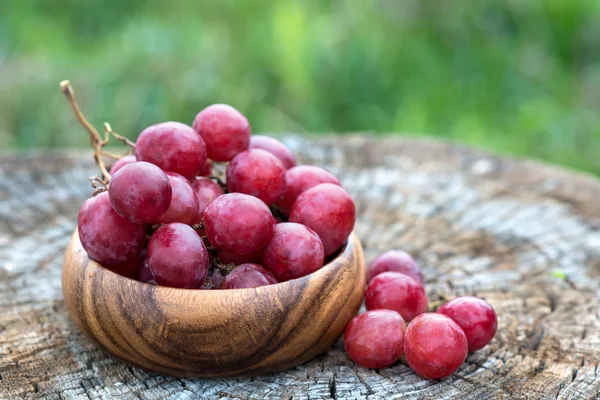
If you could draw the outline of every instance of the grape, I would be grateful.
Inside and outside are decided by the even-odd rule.
[[[235,156],[227,167],[227,183],[228,189],[232,192],[237,192],[251,195],[259,198],[269,206],[275,203],[284,194],[286,186],[285,179],[285,169],[280,161],[272,154],[264,150],[258,149],[252,149],[242,152]]]
[[[406,324],[401,315],[394,311],[388,310],[372,310],[361,314],[353,318],[347,326],[344,335],[344,346],[349,356],[355,363],[368,368],[384,368],[388,367],[398,360],[402,356],[404,349],[404,332],[406,328]]]
[[[356,218],[356,209],[353,200],[347,192],[337,185],[327,183],[316,186],[299,195],[294,204],[290,214],[289,221],[303,224],[315,231],[319,236],[324,245],[325,256],[329,256],[345,244],[354,226]]]
[[[461,328],[447,316],[436,313],[426,313],[418,316],[408,324],[404,338],[404,350],[407,362],[416,373],[428,379],[441,379],[452,375],[466,359],[468,352],[467,340]]]
[[[204,217],[205,232],[211,244],[218,249],[227,252],[239,254],[247,254],[258,250],[266,246],[273,236],[274,220],[268,207],[260,200],[255,197],[238,193],[231,193],[222,195],[210,203],[205,210]]]
[[[223,189],[219,185],[208,178],[202,177],[198,177],[191,183],[197,198],[198,202],[197,224],[201,221],[205,210],[208,205],[216,198],[224,193]]]
[[[289,214],[294,203],[298,196],[305,191],[313,187],[322,183],[329,183],[341,186],[339,180],[330,172],[320,167],[304,165],[293,167],[286,171],[285,180],[286,178],[286,191],[283,198],[277,202],[277,205],[285,215],[290,215]]]
[[[172,197],[172,189],[167,176],[161,169],[154,165],[146,162],[136,162],[122,167],[111,178],[108,192],[110,201],[116,213],[131,222],[140,224],[151,223],[167,211]]]
[[[381,273],[390,271],[402,273],[416,280],[419,284],[424,285],[423,275],[419,266],[409,254],[400,250],[389,250],[376,257],[370,264],[368,269],[369,281],[375,276]]]
[[[369,282],[365,295],[365,305],[368,310],[375,309],[388,309],[393,310],[401,314],[405,321],[410,321],[418,315],[424,313],[427,309],[427,296],[422,286],[413,279],[403,274],[396,272],[385,272],[376,276]]]
[[[137,259],[143,248],[146,240],[145,230],[143,226],[128,221],[117,214],[111,206],[108,192],[102,192],[96,196],[88,199],[82,205],[78,215],[78,232],[80,240],[89,257],[102,264],[109,265],[118,264]]]
[[[197,175],[204,167],[207,159],[206,152],[206,147],[202,138],[189,126],[176,122],[165,122],[150,126],[142,131],[138,138],[135,149],[135,154],[138,161],[146,161],[156,165],[165,171],[175,172],[189,179]]]
[[[323,245],[318,235],[311,229],[303,225],[295,223],[280,223],[274,226],[274,236],[264,250],[263,261],[263,265],[273,273],[279,281],[285,281],[301,277],[309,274],[319,269],[323,266],[324,258],[324,252]]]
[[[242,264],[233,269],[224,279],[221,285],[221,289],[229,289],[252,288],[278,283],[276,278],[265,268],[257,264],[245,263],[247,264]]]
[[[197,176],[210,176],[212,172],[212,163],[210,159],[207,159],[204,165],[201,169],[197,174]]]
[[[293,168],[296,164],[296,159],[290,149],[278,140],[272,137],[264,135],[255,135],[250,138],[249,149],[261,149],[269,152],[277,157],[282,163],[286,169]]]
[[[224,252],[219,252],[218,257],[221,262],[225,264],[230,264],[239,265],[247,263],[261,263],[263,254],[263,249],[261,249],[247,254],[239,254]]]
[[[463,297],[458,297],[444,304],[437,312],[446,315],[459,325],[465,333],[467,339],[469,351],[474,352],[484,347],[491,341],[495,334],[497,327],[497,317],[495,312],[491,305],[485,301],[475,297],[465,296]]]
[[[194,288],[204,281],[208,271],[209,263],[208,253],[201,239],[190,226],[180,223],[171,223],[162,226],[156,230],[149,240],[147,252],[148,256],[148,263],[151,271],[154,275],[157,283],[161,285],[182,288]]]
[[[237,110],[229,105],[221,104],[215,104],[205,108],[197,114],[193,123],[193,128],[198,132],[205,142],[209,158],[215,161],[229,161],[237,154],[247,149],[250,141],[250,127],[246,118]]]
[[[134,155],[127,155],[118,160],[111,166],[110,171],[109,171],[111,175],[114,175],[118,170],[124,166],[129,164],[134,163],[137,161]]]
[[[174,222],[179,222],[190,225],[195,223],[198,219],[198,200],[196,194],[189,181],[181,175],[171,172],[166,172],[172,189],[172,198],[169,207],[166,212],[155,221],[162,224]]]
[[[154,275],[150,269],[147,258],[146,258],[139,267],[137,271],[137,280],[141,282],[144,282],[156,285],[157,283]]]

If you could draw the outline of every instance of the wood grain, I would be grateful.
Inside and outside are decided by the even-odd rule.
[[[74,230],[78,208],[91,193],[87,177],[96,173],[89,153],[39,153],[0,154],[0,399],[105,399],[109,400],[238,399],[352,399],[365,400],[414,399],[597,399],[600,391],[600,217],[600,182],[597,178],[528,160],[518,160],[435,140],[338,136],[313,140],[288,135],[282,139],[298,156],[299,162],[320,165],[334,172],[357,202],[358,218],[355,229],[362,242],[367,261],[385,249],[396,247],[412,252],[423,267],[429,299],[436,302],[443,295],[473,294],[486,298],[499,314],[499,332],[489,346],[471,355],[455,375],[442,381],[420,379],[403,362],[379,371],[358,367],[346,357],[341,339],[326,353],[306,363],[280,373],[249,378],[176,378],[146,371],[121,362],[85,336],[72,323],[63,300],[60,277],[64,251]]]
[[[356,235],[352,234],[347,245],[337,257],[318,271],[305,277],[278,284],[251,289],[219,290],[190,290],[162,287],[139,282],[117,275],[87,257],[76,230],[65,253],[62,280],[66,308],[78,327],[114,355],[134,365],[152,371],[180,377],[205,377],[267,374],[282,371],[303,363],[326,351],[338,340],[347,324],[360,308],[366,282],[365,262],[360,242]]]

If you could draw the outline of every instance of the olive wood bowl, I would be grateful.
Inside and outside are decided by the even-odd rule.
[[[75,230],[65,254],[62,276],[63,293],[67,309],[76,326],[117,358],[147,370],[179,377],[213,377],[268,374],[284,370],[308,361],[327,350],[339,339],[347,324],[357,312],[362,302],[366,280],[364,256],[359,239],[353,232],[346,246],[335,259],[316,272],[301,278],[272,285],[249,289],[213,290],[183,289],[156,286],[127,278],[110,271],[88,257]]]

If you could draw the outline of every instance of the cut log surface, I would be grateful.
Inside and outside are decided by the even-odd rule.
[[[401,248],[413,254],[423,266],[430,303],[465,294],[483,297],[493,305],[499,316],[499,329],[491,345],[470,355],[456,375],[444,380],[422,380],[402,362],[384,370],[370,370],[356,366],[345,354],[341,340],[328,352],[305,364],[276,375],[237,379],[179,379],[146,372],[116,360],[81,334],[69,319],[61,293],[61,270],[64,250],[76,223],[76,215],[83,200],[92,194],[87,177],[97,174],[88,153],[0,155],[0,399],[329,399],[597,399],[600,385],[597,375],[600,353],[600,314],[598,309],[600,288],[600,182],[593,178],[536,162],[508,159],[447,143],[426,140],[376,139],[364,137],[331,137],[313,141],[291,136],[283,139],[298,155],[301,162],[323,166],[335,172],[356,201],[358,212],[356,230],[363,243],[367,261],[386,249]]]

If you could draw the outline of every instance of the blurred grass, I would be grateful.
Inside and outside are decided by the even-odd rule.
[[[195,113],[210,103],[227,102],[247,115],[255,132],[331,132],[370,131],[379,133],[406,132],[452,138],[506,153],[533,156],[600,174],[600,4],[598,0],[497,1],[329,1],[199,1],[33,0],[7,0],[0,2],[0,147],[21,149],[36,146],[84,146],[88,140],[75,121],[58,89],[58,81],[69,78],[88,117],[98,128],[104,120],[110,121],[114,129],[133,138],[146,126],[166,119],[191,123]]]

